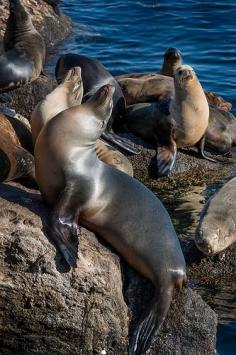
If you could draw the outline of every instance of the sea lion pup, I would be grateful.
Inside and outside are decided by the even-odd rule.
[[[32,134],[33,143],[35,146],[35,142],[41,130],[50,119],[55,116],[59,113],[69,108],[80,104],[82,100],[83,94],[83,86],[80,67],[75,67],[69,70],[61,82],[61,84],[45,97],[45,99],[38,103],[33,112],[31,116],[30,122]]]
[[[82,73],[82,78],[84,85],[84,96],[83,100],[84,102],[99,89],[98,88],[106,84],[114,85],[115,91],[113,99],[113,111],[106,130],[103,134],[103,137],[106,141],[111,142],[124,149],[132,153],[136,154],[140,153],[133,143],[115,134],[122,121],[125,114],[125,102],[122,90],[114,78],[98,60],[89,57],[71,53],[69,53],[60,57],[57,62],[55,71],[55,75],[59,83],[69,69],[75,66],[81,67]]]
[[[52,118],[41,132],[36,142],[35,151],[37,181],[42,195],[49,205],[54,206],[50,220],[50,230],[56,244],[66,260],[72,267],[76,267],[77,248],[72,246],[74,239],[77,235],[77,226],[78,222],[101,236],[117,250],[130,265],[152,281],[156,289],[155,297],[142,316],[131,337],[129,344],[129,354],[142,354],[147,350],[163,322],[168,311],[172,298],[174,287],[181,289],[186,280],[185,263],[179,242],[168,213],[158,198],[139,181],[101,162],[96,156],[95,147],[96,141],[105,129],[112,110],[112,96],[115,88],[106,84],[96,92],[86,103],[69,109]]]
[[[10,0],[10,14],[8,19],[7,26],[3,41],[4,48],[5,52],[0,57],[0,93],[6,91],[14,89],[35,79],[39,76],[42,71],[43,65],[45,58],[45,44],[40,34],[36,30],[33,25],[29,15],[19,0]]]
[[[75,67],[70,69],[62,80],[61,84],[57,87],[38,104],[32,113],[30,122],[32,134],[33,145],[34,145],[39,134],[48,121],[59,113],[71,107],[81,104],[83,93],[83,84],[81,74],[81,67]],[[133,176],[133,169],[132,165],[126,156],[108,144],[99,139],[96,143],[96,152],[100,160],[132,176]]]
[[[21,122],[15,118],[0,113],[0,128],[1,132],[0,139],[0,181],[9,181],[14,180],[20,178],[27,178],[31,179],[35,182],[34,158],[32,154],[26,149],[30,149],[30,132],[26,126]]]
[[[236,178],[233,178],[222,187],[208,202],[202,212],[200,221],[196,231],[195,242],[198,248],[206,255],[213,255],[225,249],[236,241]]]
[[[192,67],[186,65],[182,65],[174,72],[174,79],[175,91],[174,96],[169,100],[162,99],[158,104],[148,105],[137,105],[128,109],[126,125],[132,132],[139,135],[143,138],[148,140],[152,139],[157,141],[157,160],[158,176],[164,176],[169,175],[174,165],[176,157],[176,151],[177,147],[182,148],[200,144],[199,146],[202,156],[208,160],[215,161],[215,160],[206,156],[204,152],[205,136],[209,120],[209,106],[200,83]]]

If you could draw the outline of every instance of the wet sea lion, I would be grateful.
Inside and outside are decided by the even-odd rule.
[[[0,128],[1,132],[0,139],[0,181],[9,181],[17,179],[22,177],[31,179],[35,181],[34,158],[32,154],[27,150],[31,148],[31,135],[29,129],[20,121],[15,118],[0,113]]]
[[[77,248],[73,246],[74,239],[77,235],[77,226],[78,222],[97,233],[115,248],[125,259],[130,265],[152,281],[156,289],[155,297],[140,319],[129,342],[129,354],[143,354],[148,348],[164,320],[170,306],[174,287],[181,288],[186,280],[185,263],[179,242],[169,216],[166,210],[158,198],[140,182],[102,162],[98,159],[95,150],[95,143],[105,129],[112,110],[112,96],[115,89],[109,85],[105,85],[96,92],[86,103],[66,110],[50,120],[38,137],[35,149],[36,173],[41,193],[48,204],[54,206],[50,220],[51,233],[57,246],[71,267],[76,267]],[[68,115],[70,120],[68,125]]]
[[[8,19],[7,26],[3,41],[4,52],[0,57],[0,93],[17,88],[19,86],[30,82],[38,77],[42,71],[43,65],[45,58],[45,44],[40,34],[36,30],[33,25],[29,15],[19,0],[10,0],[10,14]]]
[[[213,255],[225,249],[236,241],[236,177],[225,184],[208,202],[202,212],[200,221],[196,231],[195,242],[198,248],[206,255]]]
[[[61,83],[38,104],[32,113],[30,122],[32,134],[33,144],[34,146],[39,133],[48,121],[59,113],[71,107],[81,104],[83,93],[83,84],[81,74],[81,67],[74,67],[68,71]],[[96,144],[96,151],[99,159],[108,164],[113,166],[122,171],[132,176],[133,176],[133,170],[132,165],[126,156],[125,156],[120,152],[101,140],[98,140]]]
[[[145,139],[157,141],[157,161],[158,175],[161,176],[169,175],[173,167],[176,157],[176,151],[177,147],[181,148],[195,145],[201,141],[201,154],[205,157],[203,149],[204,147],[204,137],[208,126],[209,118],[209,106],[200,83],[192,67],[186,65],[182,65],[174,72],[174,80],[175,90],[174,97],[167,100],[163,99],[157,104],[150,105],[146,104],[137,105],[128,109],[126,125],[129,130]]]
[[[70,53],[60,57],[57,62],[55,71],[55,75],[59,83],[68,70],[76,66],[81,67],[82,74],[82,78],[84,85],[84,96],[83,101],[85,101],[96,92],[98,88],[106,84],[114,85],[115,91],[113,99],[113,111],[106,130],[103,134],[103,138],[132,153],[138,154],[139,152],[136,147],[130,142],[114,134],[113,130],[116,131],[120,125],[125,114],[125,102],[122,90],[114,78],[98,60],[86,56]]]

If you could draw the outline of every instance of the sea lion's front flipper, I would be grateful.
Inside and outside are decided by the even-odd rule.
[[[231,164],[236,162],[234,159],[230,160],[230,159],[226,161],[218,159],[210,158],[212,157],[207,156],[204,150],[205,148],[205,143],[206,135],[204,135],[198,143],[197,146],[202,157],[207,160],[212,162],[226,164]]]
[[[164,289],[156,295],[150,305],[141,317],[139,322],[130,338],[128,355],[140,355],[145,353],[150,346],[158,332],[165,318],[172,300],[173,290],[173,286],[169,286]]]
[[[70,266],[75,267],[77,266],[77,257],[79,240],[78,239],[77,227],[79,212],[78,197],[75,186],[66,186],[64,190],[60,193],[50,217],[50,221],[49,226],[51,236],[56,245],[67,262]]]
[[[172,141],[172,144],[168,146],[157,146],[157,157],[156,155],[157,162],[157,175],[158,177],[169,176],[173,168],[176,159],[177,151],[177,147],[175,141]]]
[[[119,147],[133,154],[140,154],[141,150],[135,146],[135,144],[127,139],[123,138],[112,132],[106,131],[104,133],[103,131],[102,137],[104,140],[110,143],[114,144]]]

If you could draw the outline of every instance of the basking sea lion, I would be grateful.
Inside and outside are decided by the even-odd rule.
[[[35,142],[41,130],[50,119],[55,116],[59,113],[69,108],[80,104],[82,100],[83,94],[83,85],[81,75],[81,67],[74,67],[67,72],[60,85],[45,97],[45,99],[38,103],[33,112],[31,116],[30,122],[32,134],[33,143],[35,146]]]
[[[34,158],[32,154],[27,150],[31,148],[31,137],[30,130],[22,122],[15,118],[0,113],[0,128],[1,132],[0,139],[0,181],[9,181],[17,179],[22,177],[31,179],[35,181]]]
[[[109,84],[115,86],[115,91],[113,99],[113,111],[106,130],[103,134],[103,138],[132,153],[139,154],[139,150],[134,145],[134,144],[114,134],[113,129],[116,131],[120,125],[125,114],[125,102],[122,90],[114,78],[98,60],[85,56],[70,53],[60,57],[57,62],[55,71],[55,75],[59,83],[66,74],[68,70],[76,66],[81,67],[82,74],[82,78],[84,85],[84,97],[83,101],[85,101],[98,90],[98,89],[105,84]]]
[[[174,72],[182,63],[182,57],[181,53],[178,49],[174,48],[168,48],[165,52],[161,69],[159,72],[147,73],[134,73],[124,74],[116,76],[115,77],[116,80],[119,81],[122,79],[126,79],[130,78],[137,79],[150,79],[154,77],[159,74],[172,77]]]
[[[54,206],[50,220],[50,228],[53,239],[69,265],[76,268],[77,247],[73,248],[73,242],[77,236],[77,226],[78,222],[101,236],[117,250],[130,265],[152,281],[156,289],[155,297],[142,316],[131,337],[129,345],[129,354],[143,354],[148,348],[164,320],[170,305],[174,288],[176,287],[181,289],[186,280],[185,263],[179,242],[169,216],[166,210],[158,198],[140,182],[102,162],[98,159],[95,150],[95,143],[105,129],[112,110],[112,96],[115,88],[106,84],[96,92],[87,102],[64,111],[50,120],[37,139],[35,150],[36,168],[36,173],[41,193],[48,204]]]
[[[0,92],[2,92],[14,89],[22,85],[30,82],[38,77],[42,71],[43,65],[45,58],[45,45],[41,35],[37,32],[32,23],[29,15],[19,0],[10,0],[10,14],[8,19],[7,26],[3,41],[4,48],[4,52],[0,57]]]
[[[159,73],[135,73],[119,75],[115,77],[121,87],[126,100],[127,105],[131,105],[136,103],[149,102],[154,102],[161,97],[168,95],[169,96],[173,95],[174,89],[174,85],[173,81],[166,77],[173,77],[174,72],[182,63],[182,57],[181,53],[178,49],[174,48],[170,48],[165,51],[162,67]],[[231,103],[227,102],[221,97],[212,92],[205,91],[205,94],[209,103],[217,107],[226,111],[230,111],[232,107]],[[135,80],[129,80],[131,79],[137,79]]]
[[[81,67],[74,67],[69,70],[58,87],[57,87],[38,104],[32,113],[30,122],[32,134],[33,144],[34,146],[39,133],[48,121],[59,113],[71,107],[81,104],[83,93],[83,84],[81,74]],[[132,176],[133,176],[133,169],[131,164],[127,157],[120,152],[101,140],[98,140],[96,144],[96,151],[99,159],[108,164],[113,166],[122,171]]]
[[[201,142],[201,152],[204,157],[210,160],[213,160],[205,156],[204,151],[204,141],[209,119],[209,106],[200,83],[194,71],[190,66],[182,65],[175,71],[174,76],[175,94],[171,99],[165,100],[160,100],[158,104],[144,104],[136,105],[128,110],[126,124],[129,130],[145,139],[157,141],[157,158],[158,176],[169,175],[173,167],[175,160],[177,147],[181,148],[195,145]]]
[[[213,255],[225,249],[236,241],[236,178],[233,178],[222,187],[208,202],[203,210],[199,224],[196,231],[195,242],[198,248],[206,255]]]

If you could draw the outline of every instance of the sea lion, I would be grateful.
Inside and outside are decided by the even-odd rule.
[[[98,60],[86,56],[70,53],[60,57],[57,62],[55,71],[55,75],[59,83],[65,75],[68,70],[75,66],[81,67],[82,74],[82,78],[84,85],[84,96],[83,101],[86,101],[100,86],[107,84],[113,85],[115,87],[115,91],[113,99],[113,111],[106,130],[103,134],[103,138],[109,142],[111,142],[128,151],[135,154],[139,153],[139,150],[134,145],[134,144],[116,135],[113,130],[116,132],[122,121],[125,114],[125,102],[122,90],[114,78]]]
[[[59,85],[40,102],[36,106],[31,116],[30,122],[32,134],[33,143],[35,146],[35,142],[41,130],[50,119],[55,116],[59,113],[69,108],[80,104],[82,100],[83,94],[83,86],[80,67],[75,67],[69,70]]]
[[[173,78],[159,74],[155,74],[145,78],[125,77],[118,80],[120,86],[124,95],[127,105],[132,105],[138,103],[155,102],[164,97],[170,97],[174,95],[174,83]],[[228,102],[227,102],[220,96],[211,92],[205,91],[205,93],[208,103],[222,110],[227,111],[231,111],[232,105]]]
[[[166,137],[166,143],[168,146],[168,137],[165,129],[169,128],[165,125],[160,126],[159,123],[163,115],[163,108],[167,109],[166,110],[167,117],[169,113],[168,106],[169,100],[162,99],[154,103],[143,103],[132,105],[127,107],[126,122],[121,128],[121,130],[133,133],[141,137],[145,140],[155,143],[164,136]],[[209,105],[209,121],[205,138],[205,146],[216,152],[225,153],[230,152],[232,146],[236,144],[236,119],[232,113],[221,110],[215,106]],[[160,105],[164,106],[160,110]]]
[[[29,15],[19,0],[10,0],[10,14],[7,22],[7,26],[3,41],[4,52],[0,57],[0,93],[3,92],[14,89],[22,85],[30,82],[38,77],[42,71],[43,65],[45,58],[45,44],[40,34],[36,30],[33,25]]]
[[[0,128],[1,132],[0,139],[0,181],[9,181],[17,179],[22,177],[31,179],[35,181],[34,161],[34,157],[27,149],[32,148],[31,143],[31,135],[29,129],[22,122],[15,118],[0,113]]]
[[[35,108],[31,116],[30,124],[32,133],[33,144],[34,146],[39,133],[48,121],[59,113],[71,107],[81,104],[83,93],[83,84],[81,74],[81,67],[74,67],[69,70],[59,85],[40,102]],[[126,156],[125,156],[120,152],[101,140],[98,140],[96,144],[96,151],[99,159],[108,164],[113,166],[122,171],[132,176],[133,176],[133,170],[132,165]]]
[[[195,242],[198,248],[206,255],[213,255],[225,249],[236,241],[236,177],[226,183],[208,202],[202,212],[199,224],[196,231]]]
[[[174,72],[182,63],[182,55],[180,51],[178,49],[174,48],[168,48],[165,52],[164,54],[162,66],[160,71],[158,72],[135,73],[123,74],[115,76],[115,79],[118,81],[125,79],[131,78],[136,79],[143,79],[143,80],[152,78],[159,74],[172,77]]]
[[[165,51],[162,67],[159,73],[138,73],[124,74],[116,76],[115,78],[120,85],[124,94],[127,104],[130,105],[137,103],[148,102],[154,102],[161,97],[168,95],[173,95],[174,89],[174,85],[173,80],[170,80],[166,77],[173,77],[174,72],[182,63],[182,57],[181,53],[178,49],[174,48],[170,48]],[[205,91],[205,94],[209,103],[223,110],[228,111],[232,109],[232,104],[226,101],[220,96],[212,92]],[[135,80],[129,80],[131,79],[137,79]]]
[[[77,248],[72,245],[76,235],[78,222],[97,233],[116,249],[130,265],[152,281],[156,290],[154,299],[142,315],[131,337],[129,345],[129,354],[142,354],[147,350],[163,322],[168,311],[172,298],[174,287],[181,288],[186,281],[185,263],[179,242],[169,216],[166,210],[158,198],[140,182],[102,162],[98,159],[95,150],[95,143],[105,129],[112,110],[112,96],[115,89],[110,85],[105,85],[98,90],[86,103],[69,109],[52,118],[41,132],[36,142],[35,151],[37,181],[42,195],[49,205],[54,206],[50,220],[50,230],[56,244],[68,263],[71,267],[76,267]],[[71,119],[68,124],[68,114]]]
[[[169,175],[173,167],[175,160],[177,147],[181,148],[195,145],[201,142],[200,146],[202,155],[211,161],[212,159],[205,156],[204,149],[204,144],[205,134],[208,126],[209,118],[209,106],[203,90],[199,81],[192,67],[186,65],[182,65],[174,72],[174,78],[175,92],[172,98],[160,100],[158,104],[143,104],[137,105],[128,109],[127,116],[126,125],[130,131],[141,136],[142,138],[157,141],[157,161],[158,175],[161,176]]]

